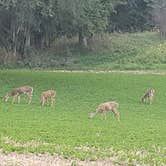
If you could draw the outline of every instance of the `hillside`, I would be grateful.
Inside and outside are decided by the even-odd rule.
[[[57,69],[80,70],[91,70],[89,69],[98,70],[136,70],[157,69],[159,70],[166,69],[166,40],[160,38],[159,34],[152,32],[145,32],[143,33],[130,33],[120,34],[116,33],[103,36],[105,37],[96,37],[95,40],[91,46],[89,46],[89,49],[82,49],[78,47],[76,39],[66,39],[66,38],[56,41],[55,42],[51,49],[37,50],[31,51],[28,56],[25,56],[26,59],[18,61],[15,65],[13,62],[5,66],[8,68],[24,68],[47,69]]]

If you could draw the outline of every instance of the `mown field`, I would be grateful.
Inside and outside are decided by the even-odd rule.
[[[164,75],[142,74],[122,74],[118,73],[106,74],[84,73],[60,73],[48,72],[12,71],[0,71],[0,97],[13,88],[24,85],[30,85],[34,87],[33,101],[31,105],[26,105],[26,98],[21,97],[21,104],[11,104],[11,99],[7,104],[0,100],[0,148],[7,153],[13,151],[20,153],[32,152],[33,153],[43,153],[48,152],[52,154],[55,153],[62,155],[67,158],[89,159],[94,160],[101,158],[111,157],[115,163],[122,162],[134,164],[139,163],[139,164],[162,165],[166,164],[165,154],[166,156],[166,110],[166,78]],[[120,106],[119,111],[121,115],[121,121],[118,123],[110,111],[107,115],[107,120],[103,120],[99,114],[93,119],[88,119],[88,113],[94,111],[99,103],[110,100],[115,100],[119,102]],[[56,104],[51,108],[47,106],[42,108],[39,103],[39,97],[41,92],[48,89],[54,89],[57,91]],[[138,101],[142,95],[149,87],[155,88],[156,94],[154,104],[142,104]]]

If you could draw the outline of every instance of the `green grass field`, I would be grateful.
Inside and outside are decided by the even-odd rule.
[[[166,159],[164,158],[166,154],[166,101],[166,77],[163,75],[144,74],[144,75],[114,73],[110,74],[80,73],[57,73],[21,71],[0,71],[0,97],[13,88],[24,85],[30,85],[34,87],[33,101],[31,105],[26,105],[26,98],[21,97],[21,104],[11,104],[11,99],[8,103],[0,102],[0,147],[5,152],[15,151],[21,153],[25,152],[42,153],[48,152],[51,153],[57,153],[65,157],[96,160],[94,159],[112,157],[117,162],[138,163],[142,164],[147,163],[151,165],[159,165],[166,164]],[[112,113],[110,111],[107,115],[107,120],[103,120],[99,114],[93,119],[88,119],[88,113],[94,111],[99,103],[115,99],[120,105],[119,111],[121,115],[121,123],[117,122]],[[42,108],[39,103],[39,97],[41,92],[51,88],[57,90],[56,104],[51,108],[47,106]],[[156,94],[154,104],[140,104],[139,99],[149,87],[155,88]]]

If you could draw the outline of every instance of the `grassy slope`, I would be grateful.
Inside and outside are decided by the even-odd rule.
[[[101,64],[102,67],[106,69],[111,69],[111,67],[117,69],[166,69],[166,51],[165,47],[166,45],[166,41],[162,39],[162,41],[159,37],[158,35],[159,34],[146,32],[146,33],[125,34],[121,35],[114,35],[112,40],[112,44],[108,58],[104,64]]]
[[[138,163],[148,163],[160,165],[165,162],[164,156],[165,152],[164,148],[166,144],[166,126],[165,121],[166,115],[165,108],[166,88],[165,90],[166,77],[157,75],[143,75],[121,74],[82,74],[34,72],[4,71],[0,71],[1,96],[12,88],[26,84],[34,86],[34,91],[33,102],[30,106],[25,104],[25,99],[22,98],[22,103],[12,105],[10,102],[6,104],[0,101],[0,146],[4,151],[33,152],[55,152],[63,155],[67,157],[74,157],[82,159],[104,157],[116,156],[121,160],[130,159],[126,162],[133,162],[134,158]],[[110,112],[107,116],[107,120],[103,121],[99,115],[93,119],[88,119],[88,113],[95,110],[96,106],[100,103],[109,100],[116,100],[120,103],[121,123],[117,122]],[[57,90],[57,97],[55,107],[51,108],[47,106],[43,108],[39,107],[39,98],[40,94],[43,90],[50,89],[50,87]],[[157,91],[154,105],[144,105],[139,103],[139,98],[148,87],[154,87]],[[26,145],[26,142],[36,141],[37,145]],[[8,136],[9,141],[5,141]],[[18,144],[14,143],[13,141],[18,142]]]
[[[117,69],[123,70],[150,69],[166,69],[166,42],[165,40],[160,38],[158,34],[154,33],[146,32],[145,33],[121,34],[112,34],[111,37],[112,39],[109,45],[107,42],[107,48],[106,48],[95,53],[93,53],[81,54],[79,57],[75,57],[79,63],[77,68],[86,69],[106,70]]]
[[[25,64],[29,64],[29,66],[37,68],[65,69],[71,69],[84,70],[88,69],[103,70],[110,70],[112,69],[117,70],[121,70],[152,69],[166,69],[166,40],[159,37],[159,34],[152,32],[146,32],[142,33],[111,34],[110,36],[106,36],[102,43],[94,45],[95,51],[80,51],[71,45],[75,45],[75,41],[69,40],[66,45],[64,40],[59,43],[60,44],[55,43],[55,48],[48,50],[37,52],[31,57],[30,56],[25,60]],[[111,37],[111,41],[107,40]],[[61,49],[59,48],[64,45]]]

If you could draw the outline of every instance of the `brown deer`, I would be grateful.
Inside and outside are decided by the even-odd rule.
[[[111,111],[112,111],[114,115],[117,119],[119,122],[120,120],[120,115],[118,111],[119,104],[118,103],[114,101],[112,101],[108,102],[102,103],[97,107],[96,112],[94,112],[90,113],[89,117],[92,118],[98,113],[99,113],[103,114],[103,118],[106,119],[106,112]]]
[[[141,100],[144,104],[146,101],[149,101],[150,104],[152,104],[154,98],[155,90],[153,88],[149,88],[151,89],[148,89],[141,99]]]
[[[20,97],[23,93],[24,94],[28,96],[28,104],[30,104],[32,99],[33,89],[33,87],[29,86],[21,86],[23,87],[19,87],[14,89],[10,92],[5,95],[4,97],[4,101],[7,102],[10,97],[13,97],[12,103],[13,103],[17,100],[18,103],[20,103]]]
[[[52,106],[53,105],[55,101],[56,91],[52,90],[48,90],[43,92],[42,92],[41,96],[40,100],[41,98],[40,102],[41,100],[41,105],[44,106],[47,101],[48,103],[49,97],[50,99],[50,105]]]

